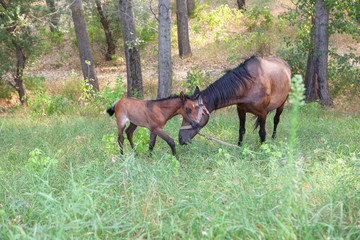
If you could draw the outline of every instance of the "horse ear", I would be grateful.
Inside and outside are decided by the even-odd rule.
[[[184,95],[183,91],[181,91],[180,96],[180,98],[182,101],[184,103],[186,99],[185,94]]]
[[[193,96],[196,100],[198,98],[200,94],[200,90],[198,86],[196,86]]]

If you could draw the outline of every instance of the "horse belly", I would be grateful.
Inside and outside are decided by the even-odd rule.
[[[143,127],[150,128],[149,122],[147,116],[143,113],[145,112],[138,110],[129,112],[129,118],[130,122],[131,122],[136,125],[139,126]]]

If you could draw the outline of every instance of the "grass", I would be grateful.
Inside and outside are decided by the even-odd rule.
[[[159,139],[152,155],[146,153],[148,132],[142,129],[136,132],[138,147],[136,153],[130,150],[128,142],[125,156],[119,156],[115,138],[116,126],[114,121],[107,116],[92,117],[71,115],[36,118],[24,116],[23,110],[0,118],[0,239],[68,239],[72,238],[99,239],[129,238],[174,239],[340,239],[359,239],[360,229],[359,158],[360,120],[358,115],[341,113],[311,104],[300,109],[297,139],[294,150],[289,147],[290,107],[286,108],[282,116],[276,141],[270,139],[273,113],[268,119],[267,127],[268,137],[266,144],[260,145],[257,132],[251,131],[253,119],[248,115],[244,152],[210,142],[197,136],[191,146],[176,146],[180,160],[180,165],[169,156],[170,149],[165,142]],[[238,122],[235,107],[216,111],[202,132],[231,143],[237,143]],[[181,118],[175,118],[168,123],[165,130],[176,139],[178,129],[181,124]],[[291,151],[295,157],[292,162],[288,156]],[[263,154],[250,154],[246,149],[258,152]]]

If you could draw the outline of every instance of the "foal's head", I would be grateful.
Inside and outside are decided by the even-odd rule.
[[[191,99],[185,96],[185,95],[181,90],[180,96],[181,102],[182,100],[182,105],[178,111],[178,113],[182,115],[184,119],[190,123],[193,129],[198,129],[199,127],[199,122],[195,109],[196,105],[198,105],[198,103],[197,99]]]

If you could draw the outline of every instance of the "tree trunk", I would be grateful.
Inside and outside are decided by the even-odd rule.
[[[176,11],[177,17],[177,24],[178,38],[179,54],[181,58],[185,58],[191,55],[191,50],[189,41],[188,22],[187,9],[186,0],[176,0],[176,4],[177,12]]]
[[[19,46],[15,44],[16,50],[17,59],[16,70],[14,78],[15,84],[15,88],[19,95],[20,100],[23,105],[27,103],[26,97],[25,94],[25,88],[22,77],[25,68],[26,60],[27,59],[23,52]]]
[[[159,0],[159,21],[158,26],[159,30],[158,57],[158,87],[157,98],[163,98],[171,95],[171,86],[172,82],[171,75],[172,71],[171,60],[171,46],[170,23],[170,0]]]
[[[310,40],[310,45],[308,53],[307,66],[305,78],[305,100],[308,102],[312,102],[316,100],[317,98],[317,80],[315,79],[314,62],[314,55],[315,35],[315,19],[313,16],[311,19]]]
[[[57,12],[55,1],[56,0],[46,0],[46,3],[50,12],[50,31],[52,32],[56,32],[57,30],[59,19],[59,14]]]
[[[317,80],[318,91],[317,91],[320,101],[321,105],[334,105],[330,95],[328,81],[328,50],[329,38],[327,30],[329,19],[329,11],[324,4],[324,0],[316,0],[316,9],[315,32],[315,46],[314,59],[315,65],[314,69]]]
[[[103,27],[105,34],[107,45],[107,51],[105,55],[105,59],[106,61],[110,61],[111,60],[113,55],[115,55],[115,48],[116,48],[113,40],[111,31],[109,25],[109,23],[104,14],[103,11],[100,0],[95,0],[95,3],[100,17],[100,21]]]
[[[140,56],[138,42],[134,20],[132,4],[132,0],[119,0],[119,5],[121,17],[122,33],[124,41],[124,48],[126,60],[127,74],[127,96],[130,97],[134,95],[139,98],[143,98],[143,93],[142,76]]]
[[[70,0],[72,4],[71,5],[72,16],[76,35],[79,52],[82,69],[84,79],[88,79],[90,85],[92,85],[94,90],[97,91],[99,90],[99,86],[97,77],[95,71],[94,61],[92,55],[90,42],[87,29],[82,2],[81,0]]]
[[[239,9],[242,10],[246,10],[245,0],[237,0],[237,4]]]
[[[195,11],[195,0],[187,0],[187,7],[188,17],[191,17],[193,14],[194,9]]]

